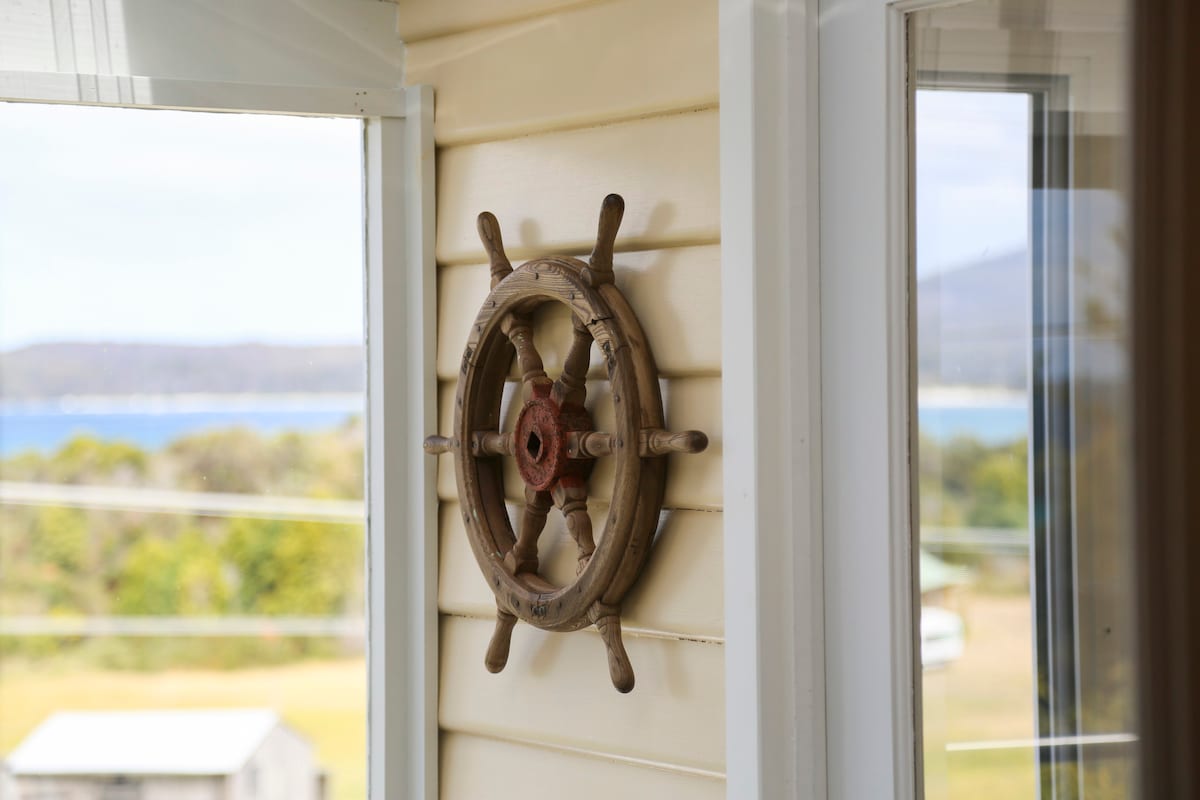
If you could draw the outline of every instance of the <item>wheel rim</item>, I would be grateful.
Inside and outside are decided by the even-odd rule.
[[[606,298],[584,280],[584,263],[573,259],[551,258],[532,261],[515,270],[495,287],[478,314],[464,352],[455,407],[455,431],[461,446],[456,450],[458,485],[466,530],[475,556],[502,608],[547,630],[574,630],[589,624],[588,609],[604,598],[628,553],[640,517],[638,487],[643,466],[637,452],[643,414],[634,353]],[[602,352],[612,391],[615,424],[612,441],[615,463],[614,494],[597,547],[574,582],[556,587],[536,573],[515,573],[504,561],[517,539],[506,509],[500,458],[475,456],[469,444],[480,431],[498,431],[504,380],[512,360],[512,347],[500,326],[510,314],[527,315],[549,301],[562,303],[583,323]],[[477,518],[467,511],[471,508],[484,510]],[[544,481],[531,488],[547,489]],[[640,554],[647,548],[635,547]]]

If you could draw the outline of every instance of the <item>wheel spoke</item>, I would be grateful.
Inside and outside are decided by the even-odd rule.
[[[522,384],[531,392],[535,391],[535,387],[542,385],[548,388],[550,382],[545,373],[542,359],[533,342],[530,316],[513,314],[509,316],[505,323],[504,331],[515,348]]]
[[[537,491],[526,488],[525,495],[526,503],[516,542],[511,550],[505,557],[505,564],[516,574],[538,571],[538,540],[544,528],[551,505],[551,496],[549,491]]]
[[[692,430],[679,432],[672,432],[655,428],[649,428],[641,430],[638,444],[640,457],[654,457],[675,453],[694,454],[704,451],[708,445],[708,438],[704,433]],[[592,459],[611,455],[619,446],[610,433],[595,431],[575,431],[569,433],[567,437],[568,456],[573,459]]]
[[[554,503],[561,511],[566,521],[568,531],[575,540],[578,550],[577,574],[581,574],[595,550],[591,520],[587,510],[587,488],[582,485],[573,485],[565,486],[560,482],[553,490]]]
[[[592,334],[578,317],[573,317],[573,326],[574,336],[559,379],[554,382],[553,396],[560,406],[568,404],[582,406],[586,398],[586,377],[590,362],[590,357],[593,340]]]
[[[567,433],[567,449],[568,457],[572,459],[593,459],[611,455],[613,451],[613,437],[609,433],[594,431],[575,431]]]
[[[485,656],[485,665],[489,672],[498,673],[506,666],[510,649],[511,635],[518,617],[503,609],[497,608],[497,619],[492,638]]]
[[[594,622],[604,641],[608,655],[610,678],[615,688],[622,693],[628,693],[634,688],[635,676],[627,653],[624,647],[621,630],[620,609],[615,606],[607,606],[597,601],[589,610],[589,619]]]
[[[476,431],[471,434],[471,453],[478,457],[486,456],[513,455],[514,439],[514,434],[510,432],[486,431]]]

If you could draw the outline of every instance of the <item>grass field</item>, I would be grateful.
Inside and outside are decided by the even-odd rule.
[[[221,671],[173,670],[146,673],[72,669],[57,671],[5,663],[0,671],[0,752],[9,753],[47,714],[60,709],[87,710],[260,707],[273,708],[316,746],[319,764],[329,772],[333,800],[363,800],[366,796],[366,741],[365,728],[366,670],[362,659],[324,662],[306,662],[268,668]]]
[[[962,615],[967,626],[964,656],[946,667],[925,672],[923,688],[925,781],[927,800],[966,798],[973,800],[1007,800],[1037,797],[1035,752],[1030,748],[950,752],[947,744],[1033,738],[1035,704],[1030,600],[1028,596],[973,594],[963,598]]]
[[[363,800],[366,796],[365,667],[361,658],[228,671],[170,670],[159,672],[124,672],[63,666],[57,671],[5,663],[0,671],[0,752],[7,753],[44,717],[56,709],[199,708],[249,706],[274,708],[316,745],[319,763],[330,772],[333,800]],[[923,686],[925,776],[927,800],[1008,800],[1037,797],[1037,769],[1033,749],[1019,748],[955,752],[946,745],[1034,737],[1034,701],[1030,606],[1028,595],[975,593],[963,596],[960,610],[967,626],[964,656],[947,667],[925,672]],[[1089,792],[1088,797],[1122,797],[1121,791]]]

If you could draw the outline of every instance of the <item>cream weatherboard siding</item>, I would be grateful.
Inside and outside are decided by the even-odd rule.
[[[486,673],[482,660],[494,623],[494,601],[479,573],[462,528],[451,459],[443,456],[438,468],[439,537],[441,796],[449,800],[525,798],[531,787],[581,798],[724,797],[724,701],[720,278],[717,79],[717,3],[713,0],[501,0],[399,0],[400,33],[407,43],[407,81],[432,85],[436,95],[439,430],[448,434],[459,358],[470,323],[489,289],[486,259],[475,231],[475,216],[484,209],[497,213],[513,262],[548,253],[586,254],[594,241],[599,204],[606,193],[619,192],[627,202],[615,262],[618,282],[643,322],[660,370],[668,427],[704,429],[711,437],[710,450],[701,456],[671,458],[665,508],[653,555],[623,609],[626,644],[638,677],[634,693],[622,697],[610,686],[603,644],[595,631],[551,635],[520,623],[515,631],[508,666],[499,676]],[[575,549],[555,511],[541,540],[542,567],[552,579],[572,579]],[[540,314],[536,339],[551,375],[558,371],[570,337],[566,311],[551,308]],[[594,359],[588,404],[600,428],[611,424],[612,410],[599,361]],[[612,465],[601,462],[593,476],[591,512],[599,531],[611,491]],[[513,515],[523,496],[511,464],[505,479]],[[506,398],[509,425],[518,409],[511,390]]]

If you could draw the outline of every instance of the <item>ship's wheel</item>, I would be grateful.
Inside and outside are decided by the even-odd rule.
[[[425,451],[453,455],[464,523],[475,557],[497,601],[497,624],[484,661],[489,671],[498,672],[507,664],[511,634],[517,618],[549,631],[573,631],[595,623],[607,647],[610,678],[621,693],[633,689],[634,673],[621,639],[620,605],[646,560],[662,507],[667,452],[699,453],[708,445],[702,432],[671,433],[665,430],[657,370],[639,322],[613,279],[613,246],[625,203],[614,193],[603,201],[597,243],[587,262],[563,256],[537,258],[513,269],[505,254],[497,218],[487,211],[478,216],[478,229],[490,260],[492,287],[472,326],[460,366],[452,437],[429,436]],[[532,339],[533,312],[545,303],[561,303],[572,312],[573,334],[560,376],[550,379]],[[538,541],[552,506],[558,508],[577,547],[577,577],[566,585],[555,585],[539,574]],[[584,404],[593,343],[597,346],[607,372],[615,418],[613,431],[597,431]],[[615,459],[612,497],[602,535],[596,540],[588,512],[588,480],[595,458]],[[525,507],[515,534],[506,509],[501,458],[513,457],[524,485]],[[502,395],[515,353],[524,402],[512,431],[500,431]]]

